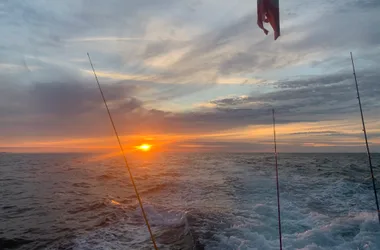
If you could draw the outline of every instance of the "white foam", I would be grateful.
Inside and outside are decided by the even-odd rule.
[[[145,225],[142,219],[141,210],[138,206],[132,213],[128,212],[128,217],[122,218],[113,224],[79,237],[74,240],[75,250],[106,249],[151,249],[152,245],[150,238]],[[178,226],[183,226],[184,230],[180,233],[181,237],[188,231],[188,223],[186,217],[186,212],[179,210],[171,210],[145,203],[144,208],[147,215],[154,234],[156,235],[157,243],[160,249],[170,249],[169,245],[160,244],[160,236],[164,231],[162,230],[173,228],[178,231]],[[117,206],[126,206],[121,204],[117,204]],[[139,224],[135,222],[139,220]]]
[[[265,170],[257,170],[252,168],[238,169],[234,166],[205,170],[209,161],[205,160],[204,164],[194,164],[192,171],[182,171],[183,176],[178,177],[179,183],[174,193],[163,193],[168,198],[160,198],[168,202],[166,207],[144,201],[144,207],[151,225],[156,233],[165,228],[172,228],[182,230],[194,229],[205,245],[206,250],[279,250],[277,210],[275,183],[272,177],[273,171]],[[284,250],[380,250],[380,230],[376,213],[364,211],[374,207],[372,193],[364,184],[349,182],[336,176],[323,178],[316,175],[309,176],[304,170],[297,174],[290,168],[291,174],[287,173],[282,169],[280,174],[282,227]],[[76,239],[76,249],[137,249],[141,247],[152,248],[138,203],[126,205],[113,203],[113,206],[123,208],[127,216],[126,220]],[[197,210],[202,215],[198,217],[191,215],[191,221],[197,220],[195,225],[188,225],[187,210],[190,207]],[[210,217],[202,217],[203,213],[213,213]],[[161,245],[160,249],[170,248],[169,245]],[[227,224],[221,216],[227,216]],[[226,163],[231,162],[222,158]],[[225,166],[221,163],[216,166]],[[176,232],[171,230],[169,234]]]
[[[186,216],[187,212],[185,211],[180,210],[168,209],[163,207],[155,206],[149,203],[145,202],[143,206],[148,218],[149,222],[152,226],[177,226],[187,224],[187,221]],[[134,214],[137,216],[141,216],[141,209],[138,205],[135,210]]]

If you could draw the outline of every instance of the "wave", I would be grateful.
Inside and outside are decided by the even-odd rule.
[[[108,174],[104,174],[99,176],[98,175],[97,180],[101,181],[112,180],[110,179],[115,179],[115,176]]]
[[[150,194],[158,192],[167,187],[169,185],[166,183],[161,183],[163,184],[158,184],[150,188],[146,189],[141,192],[141,194]]]
[[[88,188],[92,186],[88,183],[86,182],[85,182],[78,182],[80,183],[75,183],[71,185],[75,187],[79,187]]]
[[[28,244],[32,242],[34,241],[20,238],[11,238],[13,239],[7,238],[0,238],[0,249],[13,249],[21,247],[23,245]]]
[[[124,212],[124,214],[116,214],[111,218],[110,213],[105,217],[106,222],[98,224],[98,228],[94,228],[89,232],[72,239],[64,239],[50,246],[48,249],[67,249],[64,246],[74,250],[97,249],[150,249],[153,247],[142,216],[140,207],[135,204],[126,204],[115,202],[96,204],[91,205],[99,208],[101,206],[112,206],[119,210]],[[145,203],[144,208],[146,213],[157,243],[160,249],[204,250],[204,246],[194,236],[193,231],[189,225],[188,212],[183,210],[169,209],[155,204]]]
[[[74,209],[68,210],[68,213],[72,214],[76,214],[82,212],[86,212],[93,211],[107,207],[107,203],[109,203],[105,200],[101,201],[95,202],[88,204],[87,204],[83,206],[78,207]]]

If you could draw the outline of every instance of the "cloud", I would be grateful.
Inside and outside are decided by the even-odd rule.
[[[242,123],[247,122],[258,123],[262,123],[267,115],[265,110],[275,108],[277,113],[281,116],[280,122],[296,122],[347,119],[358,112],[358,105],[356,97],[356,91],[352,76],[349,72],[330,75],[322,76],[286,81],[280,81],[275,84],[280,88],[265,94],[251,93],[251,95],[223,98],[210,101],[216,111],[215,116],[223,114],[230,117],[231,120],[237,119]],[[359,82],[362,100],[364,108],[368,115],[372,115],[379,106],[379,104],[376,96],[380,95],[380,90],[377,85],[377,80],[379,76],[377,72],[368,73],[359,77]],[[266,119],[267,123],[271,121]]]
[[[329,61],[332,55],[342,59],[341,52],[350,48],[360,48],[364,54],[368,46],[376,46],[379,34],[368,26],[379,21],[376,12],[376,1],[366,1],[359,5],[356,1],[325,3],[314,6],[312,2],[302,3],[291,1],[282,5],[283,35],[278,42],[274,42],[257,28],[256,21],[255,5],[250,2],[237,4],[232,7],[224,2],[199,3],[192,1],[178,2],[170,0],[161,1],[159,5],[154,1],[112,1],[106,4],[101,1],[82,1],[44,4],[14,1],[4,5],[8,14],[1,20],[22,36],[9,35],[9,42],[2,43],[7,58],[15,57],[15,54],[28,54],[40,57],[45,56],[55,57],[57,61],[68,61],[67,57],[83,55],[88,51],[96,57],[100,72],[114,72],[113,77],[142,75],[141,77],[167,83],[194,83],[213,84],[256,82],[249,79],[262,79],[251,74],[260,74],[266,71],[313,63],[317,67],[317,61]],[[211,26],[210,18],[203,20],[206,28],[195,27],[185,19],[197,14],[190,11],[186,6],[197,6],[195,11],[204,12],[217,8],[222,12],[215,16],[214,23],[218,18],[229,20],[218,26]],[[314,14],[307,18],[301,13],[310,13]],[[223,79],[240,79],[237,81],[227,81]],[[294,18],[288,11],[297,13]],[[87,62],[77,63],[83,67]],[[13,10],[19,9],[23,15]],[[353,17],[361,16],[360,21]],[[374,8],[368,11],[368,5]],[[10,55],[9,51],[18,52]],[[314,12],[309,11],[312,5]],[[136,71],[143,71],[138,75]],[[376,53],[369,57],[374,58]]]
[[[76,126],[86,128],[83,130],[78,129],[78,133],[85,133],[88,128],[94,127],[93,125],[98,119],[104,111],[104,105],[96,85],[82,82],[53,82],[45,83],[38,82],[28,85],[9,83],[3,83],[1,86],[1,91],[4,96],[0,101],[1,126],[3,131],[9,135],[14,135],[51,134],[64,135],[65,132],[74,131]],[[139,108],[142,106],[142,102],[133,96],[144,89],[140,86],[130,85],[113,84],[103,86],[104,90],[112,111],[116,113],[127,113]]]
[[[372,26],[380,21],[378,13],[380,6],[377,0],[344,0],[319,2],[290,0],[283,3],[281,11],[282,36],[275,42],[272,35],[265,36],[256,24],[256,5],[250,1],[241,1],[232,4],[228,1],[168,0],[130,0],[126,1],[72,0],[63,2],[27,1],[14,0],[3,3],[0,28],[5,39],[0,42],[0,75],[2,79],[0,106],[0,132],[9,138],[46,137],[85,137],[111,135],[112,130],[85,54],[90,53],[120,133],[127,135],[149,133],[172,133],[197,135],[271,124],[270,109],[275,107],[279,125],[306,123],[331,122],[331,126],[340,119],[349,122],[358,118],[358,108],[348,51],[353,51],[366,119],[373,125],[379,105],[377,61],[380,54],[380,32]],[[348,140],[358,136],[329,127],[319,131],[293,133],[287,136],[311,137],[320,145],[319,138],[329,136]],[[248,145],[222,141],[229,147],[243,148]],[[177,109],[164,108],[168,102]]]
[[[273,146],[271,144],[265,145],[259,145],[255,143],[243,142],[220,141],[214,142],[216,141],[202,141],[196,140],[192,141],[190,140],[184,143],[180,143],[176,144],[174,150],[178,150],[203,152],[207,151],[216,152],[214,151],[221,152],[263,152],[271,150]]]
[[[302,122],[308,122],[329,121],[343,119],[351,119],[353,114],[357,115],[358,109],[355,90],[352,82],[345,78],[342,74],[300,79],[296,81],[281,82],[277,83],[278,88],[273,91],[266,93],[222,98],[210,101],[209,107],[183,112],[176,112],[161,110],[154,107],[151,101],[138,98],[142,93],[150,90],[148,86],[123,82],[103,85],[105,95],[110,106],[113,115],[122,133],[200,133],[245,127],[251,125],[270,125],[272,121],[270,117],[271,108],[274,107],[278,116],[277,123],[284,124]],[[1,86],[1,90],[5,97],[1,99],[1,121],[3,132],[12,135],[53,135],[88,136],[99,135],[108,131],[108,123],[104,107],[95,83],[79,82],[54,82],[44,83],[38,82],[31,85],[22,85],[6,84]],[[377,99],[380,93],[376,80],[378,76],[376,72],[360,77],[360,86],[366,114],[374,114],[379,106]],[[186,92],[183,88],[169,89],[157,93],[155,100],[161,99],[172,98]]]
[[[303,65],[309,65],[313,67],[322,66],[322,62],[330,72],[331,70],[332,58],[336,57],[334,68],[338,69],[349,65],[348,55],[349,49],[356,48],[361,54],[365,54],[369,46],[375,46],[375,51],[365,59],[370,60],[380,54],[376,43],[379,39],[378,33],[369,28],[363,30],[363,26],[368,27],[368,23],[375,23],[379,21],[375,11],[365,12],[360,8],[346,8],[339,2],[335,5],[326,3],[322,11],[306,20],[294,20],[286,15],[283,35],[277,43],[262,35],[260,30],[255,28],[255,13],[249,13],[234,20],[224,26],[194,37],[187,41],[163,41],[147,43],[143,58],[149,58],[151,66],[166,70],[156,72],[158,79],[173,82],[189,83],[194,82],[210,82],[223,83],[218,78],[232,77],[237,78],[244,78],[248,74],[260,74],[271,69],[275,75],[275,70]],[[358,15],[364,17],[358,23],[355,18],[350,18]],[[344,27],[354,27],[348,30]],[[300,13],[303,9],[297,9]],[[325,29],[327,23],[329,28]]]
[[[310,131],[306,132],[302,132],[290,133],[290,135],[326,135],[343,136],[352,136],[352,134],[348,134],[335,131]]]

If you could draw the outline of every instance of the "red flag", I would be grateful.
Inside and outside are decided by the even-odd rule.
[[[279,9],[279,0],[257,0],[257,12],[258,18],[257,23],[259,27],[263,30],[265,34],[268,34],[268,30],[264,28],[263,23],[263,22],[270,23],[274,31],[274,39],[276,40],[280,35],[280,30]]]

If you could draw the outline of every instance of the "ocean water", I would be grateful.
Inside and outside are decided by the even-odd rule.
[[[0,249],[68,249],[81,250],[114,249],[153,249],[152,245],[126,170],[120,156],[110,158],[91,154],[4,154],[0,155]],[[160,249],[229,249],[256,249],[260,250],[279,249],[274,159],[272,154],[193,153],[189,154],[166,154],[130,159],[130,165]],[[380,228],[377,218],[373,190],[365,154],[279,154],[279,171],[281,198],[281,211],[284,249],[322,250],[327,249],[380,249]],[[380,174],[380,155],[374,155],[375,172]]]

